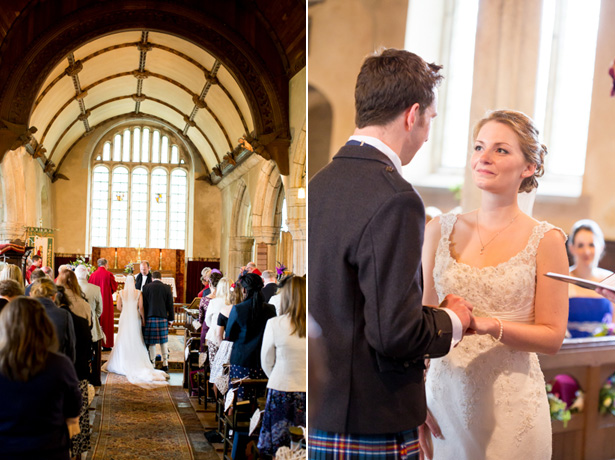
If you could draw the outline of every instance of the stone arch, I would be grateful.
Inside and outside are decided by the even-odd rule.
[[[251,213],[252,208],[246,184],[242,179],[237,182],[237,189],[233,203],[230,227],[229,248],[229,256],[227,272],[232,274],[239,273],[241,267],[251,260],[252,256],[254,242]]]
[[[270,161],[263,164],[256,191],[252,222],[253,222],[254,237],[257,248],[257,265],[264,268],[273,269],[276,263],[276,248],[279,240],[280,230],[282,222],[282,208],[285,194],[281,176],[274,162]]]
[[[325,95],[313,86],[308,85],[308,117],[310,129],[308,136],[310,147],[310,151],[308,175],[309,180],[330,161],[330,155],[333,117],[332,107]]]

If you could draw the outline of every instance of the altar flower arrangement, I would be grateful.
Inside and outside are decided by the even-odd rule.
[[[552,420],[558,420],[563,422],[564,428],[566,427],[568,422],[571,418],[571,411],[567,408],[567,404],[563,401],[556,395],[552,391],[552,384],[546,384],[547,395],[549,403],[550,413]]]
[[[599,397],[599,410],[601,414],[609,413],[615,416],[615,374],[610,376],[600,390]]]
[[[131,262],[127,264],[124,269],[124,273],[126,273],[126,275],[130,275],[134,273],[134,265],[138,262]]]
[[[84,265],[87,269],[90,276],[96,269],[93,265],[87,262],[83,256],[79,256],[75,261],[70,262],[70,266],[74,267],[73,270],[80,265]]]

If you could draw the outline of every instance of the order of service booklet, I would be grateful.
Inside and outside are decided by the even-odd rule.
[[[549,272],[545,274],[545,276],[558,280],[573,284],[588,289],[594,290],[597,288],[604,288],[609,290],[615,292],[615,276],[611,275],[599,282],[596,282],[576,277]]]

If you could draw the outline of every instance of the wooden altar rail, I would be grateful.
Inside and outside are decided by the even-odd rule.
[[[615,416],[609,414],[601,415],[599,411],[599,392],[608,377],[615,372],[615,337],[601,337],[590,339],[568,339],[555,356],[539,355],[541,366],[547,382],[559,374],[567,374],[575,378],[585,394],[583,412],[573,415],[566,428],[558,421],[552,421],[553,435],[553,460],[606,460],[615,458]]]

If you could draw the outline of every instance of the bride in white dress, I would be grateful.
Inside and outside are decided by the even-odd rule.
[[[564,232],[546,222],[539,222],[520,211],[516,193],[537,187],[536,177],[542,176],[545,147],[537,141],[538,133],[530,119],[519,112],[496,110],[480,121],[474,132],[474,150],[471,160],[472,178],[481,191],[481,205],[478,210],[459,215],[447,214],[430,222],[426,229],[423,257],[425,305],[438,305],[447,294],[457,294],[474,305],[472,327],[477,335],[468,335],[444,358],[431,360],[426,379],[426,393],[429,412],[426,424],[420,429],[422,451],[428,458],[465,460],[551,459],[551,423],[544,379],[536,353],[555,354],[561,346],[566,329],[568,301],[566,284],[544,277],[545,272],[568,273]]]
[[[153,383],[165,383],[169,376],[165,371],[155,370],[149,358],[148,350],[145,346],[142,334],[141,327],[143,320],[143,312],[141,292],[135,288],[135,278],[130,274],[126,279],[124,289],[118,292],[118,307],[121,311],[118,332],[113,349],[110,354],[109,360],[101,367],[103,371],[124,375],[127,377],[128,381],[134,384]]]

